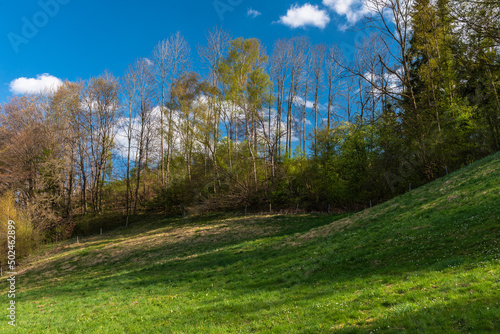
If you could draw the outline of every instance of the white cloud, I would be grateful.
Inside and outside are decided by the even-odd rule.
[[[377,74],[368,72],[364,73],[364,78],[374,83],[375,84],[371,88],[377,96],[381,96],[384,92],[384,89],[395,94],[402,94],[402,84],[399,77],[403,75],[403,69],[401,68],[397,70],[398,74],[384,73],[383,77]],[[359,88],[355,93],[356,95],[359,91]]]
[[[314,107],[314,102],[308,100],[304,102],[304,100],[303,98],[299,96],[295,96],[294,98],[294,102],[299,105],[303,107],[305,103],[306,108],[311,109],[315,108]]]
[[[130,121],[128,117],[119,117],[115,131],[116,135],[114,139],[116,145],[115,149],[117,154],[122,158],[126,158],[128,153],[128,127],[130,126],[132,131],[131,146],[131,160],[134,161],[137,154],[139,144],[138,142],[138,138],[140,131],[140,124],[141,120],[138,115],[134,115]],[[160,130],[160,108],[156,106],[150,110],[150,116],[152,124],[154,125],[152,130],[154,134],[149,145],[154,154],[158,153],[157,151],[160,144],[159,136],[158,134]],[[175,116],[174,122],[178,122]]]
[[[339,15],[346,17],[347,21],[351,24],[355,23],[361,19],[370,12],[370,10],[367,4],[366,0],[323,0],[323,4],[328,7]]]
[[[258,11],[251,8],[247,10],[247,16],[254,18],[255,18],[261,15],[262,13]]]
[[[324,29],[329,22],[330,22],[330,18],[326,10],[321,10],[316,6],[308,3],[302,6],[294,5],[286,12],[288,13],[284,16],[281,16],[278,22],[283,24],[292,28],[297,28],[301,27],[312,26]]]
[[[14,94],[20,95],[23,94],[33,94],[38,93],[45,90],[51,90],[56,89],[63,84],[62,80],[58,78],[45,73],[46,74],[39,75],[35,78],[27,78],[23,77],[13,80],[10,84],[10,91]]]

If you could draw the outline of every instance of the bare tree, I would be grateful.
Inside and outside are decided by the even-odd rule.
[[[169,41],[165,40],[160,42],[159,42],[153,51],[152,57],[154,65],[153,68],[153,77],[156,83],[156,97],[160,110],[160,127],[159,131],[160,143],[160,170],[162,187],[165,185],[164,137],[165,128],[164,125],[164,115],[165,113],[168,90],[169,71],[168,67],[170,47]]]
[[[286,50],[287,52],[288,67],[290,74],[290,79],[288,83],[287,102],[287,128],[286,153],[287,157],[291,157],[292,145],[293,119],[293,111],[297,95],[299,91],[300,85],[304,84],[303,80],[305,77],[303,74],[307,61],[310,44],[309,39],[302,37],[295,37],[288,41]]]
[[[182,76],[177,82],[173,90],[173,105],[179,114],[178,129],[177,133],[180,139],[180,146],[184,159],[186,167],[186,173],[189,181],[192,182],[191,174],[192,156],[196,143],[200,141],[200,137],[202,130],[198,123],[201,118],[200,111],[200,106],[194,106],[199,96],[201,87],[200,78],[198,74],[191,72]],[[208,118],[204,117],[205,121]]]
[[[387,73],[395,78],[400,85],[390,85],[384,93],[401,102],[405,98],[409,99],[415,118],[418,119],[418,108],[410,77],[410,61],[408,51],[412,34],[411,27],[411,22],[412,0],[368,0],[367,4],[375,15],[366,18],[366,23],[367,27],[374,28],[380,33],[378,38],[384,47],[384,53],[388,56],[384,59],[382,55],[379,55],[379,59],[383,67]],[[377,87],[376,83],[364,73],[356,73],[369,83]]]
[[[152,54],[153,64],[151,74],[156,83],[156,100],[160,109],[160,127],[159,131],[160,137],[160,170],[162,185],[169,182],[170,164],[174,148],[174,133],[173,128],[175,127],[173,114],[174,112],[170,106],[172,102],[172,94],[173,88],[177,80],[189,69],[190,63],[190,55],[191,51],[189,45],[180,32],[176,32],[167,39],[159,42],[154,49]],[[164,146],[165,140],[167,145],[166,150],[166,167],[165,164],[165,150]],[[165,128],[165,116],[166,118],[166,131]]]
[[[327,129],[331,129],[332,117],[332,108],[334,103],[334,99],[338,89],[339,85],[339,78],[342,70],[339,64],[344,60],[341,60],[341,53],[337,46],[333,45],[328,48],[327,53],[325,59],[325,67],[327,91],[327,106],[326,110],[327,116]]]
[[[314,120],[314,156],[317,156],[317,139],[318,125],[319,105],[319,101],[322,88],[324,71],[323,68],[327,46],[323,44],[314,46],[311,50],[311,66],[313,82],[314,102],[313,106]]]
[[[288,40],[279,40],[274,43],[273,51],[270,62],[270,73],[271,79],[276,90],[276,108],[277,112],[276,117],[276,143],[278,156],[281,156],[281,145],[282,131],[281,127],[282,123],[283,107],[285,99],[285,85],[288,75],[288,58],[287,48]]]
[[[166,62],[168,71],[168,75],[170,80],[169,85],[170,90],[169,95],[169,104],[167,122],[167,149],[166,180],[169,181],[170,165],[174,149],[174,126],[175,128],[174,119],[174,111],[171,107],[174,87],[176,82],[182,75],[188,71],[190,64],[191,51],[189,45],[179,31],[170,37],[166,42],[166,51],[167,49]]]
[[[301,141],[303,155],[306,153],[306,122],[307,116],[308,100],[311,81],[311,77],[310,74],[312,65],[310,59],[310,52],[307,55],[306,63],[303,70],[302,75],[301,81],[302,83],[301,87],[302,101],[301,110],[299,114],[299,138]]]
[[[90,129],[91,177],[91,199],[94,211],[99,212],[101,208],[102,192],[102,188],[106,174],[106,170],[114,143],[114,139],[116,132],[117,113],[119,108],[118,102],[119,84],[117,79],[106,72],[104,75],[91,79],[83,91],[83,101],[88,125]]]
[[[66,178],[64,187],[66,194],[65,204],[66,208],[65,216],[69,216],[72,212],[73,202],[72,204],[73,191],[77,178],[79,148],[82,132],[78,122],[81,106],[82,83],[65,82],[54,94],[51,98],[51,110],[50,115],[52,122],[56,127],[55,131],[60,137],[60,143],[62,152],[61,156],[64,166],[64,171],[61,173],[62,177]],[[85,177],[80,176],[80,180]]]
[[[216,192],[216,184],[220,184],[219,172],[217,162],[217,153],[219,138],[219,125],[221,117],[222,102],[221,93],[221,86],[218,71],[219,62],[223,59],[230,42],[231,38],[230,34],[221,28],[216,27],[206,32],[207,45],[198,48],[198,53],[209,72],[210,91],[204,93],[211,93],[206,96],[208,105],[207,118],[208,128],[212,130],[207,132],[207,138],[205,138],[206,147],[211,151],[213,167],[215,172],[216,182],[214,182],[214,192]]]
[[[129,140],[135,139],[136,144],[135,161],[135,182],[133,210],[134,214],[137,212],[138,198],[142,172],[147,164],[147,154],[151,132],[151,123],[153,107],[153,89],[154,83],[152,79],[151,66],[147,59],[137,59],[132,66],[130,66],[126,75],[126,82],[127,94],[130,99],[129,104]],[[137,125],[132,124],[132,116],[133,112],[137,118]],[[132,110],[135,106],[135,112]],[[135,135],[131,132],[134,131]]]
[[[126,211],[127,217],[130,213],[131,189],[130,176],[130,171],[131,153],[134,123],[136,97],[137,91],[135,71],[134,67],[130,65],[122,80],[122,92],[125,98],[128,109],[128,117],[127,121],[124,125],[127,136],[127,149],[126,172]],[[160,114],[161,119],[164,117]],[[163,138],[161,140],[163,143]]]
[[[44,149],[48,146],[48,136],[45,120],[44,111],[47,107],[42,107],[43,97],[39,95],[34,96],[24,96],[11,98],[8,102],[2,105],[2,110],[0,122],[0,141],[2,148],[2,153],[0,156],[0,184],[2,188],[8,186],[19,194],[20,200],[25,206],[29,207],[35,203],[35,196],[38,189],[39,177],[38,172],[40,163],[44,153]],[[38,135],[33,136],[34,132]]]

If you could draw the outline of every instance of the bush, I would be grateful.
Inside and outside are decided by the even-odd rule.
[[[15,248],[16,262],[23,258],[27,257],[40,241],[40,234],[33,225],[27,213],[23,208],[16,204],[15,197],[13,192],[5,192],[0,198],[0,252],[3,256],[0,256],[0,263],[3,267],[7,264],[8,244],[8,223],[10,219],[15,222]]]

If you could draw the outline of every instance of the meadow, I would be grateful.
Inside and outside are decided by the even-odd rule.
[[[328,214],[266,215],[219,214],[171,218],[154,215],[134,217],[129,225],[95,236],[68,240],[53,251],[50,245],[38,256],[21,266],[17,281],[16,307],[17,325],[14,331],[3,315],[0,327],[2,333],[357,333],[500,333],[500,154],[497,153],[438,180],[364,211],[341,215]],[[8,303],[7,293],[2,293],[0,300],[5,316]],[[0,283],[1,291],[7,292],[8,286],[5,275]]]

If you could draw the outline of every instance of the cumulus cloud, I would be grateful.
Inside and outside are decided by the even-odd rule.
[[[320,10],[317,5],[312,5],[307,2],[304,6],[300,6],[296,4],[291,7],[287,12],[286,16],[281,16],[278,22],[283,24],[292,28],[297,28],[301,27],[312,26],[324,29],[329,22],[330,22],[330,18],[326,10]]]
[[[10,84],[10,91],[14,94],[20,95],[23,94],[33,94],[38,93],[45,90],[49,90],[56,89],[63,84],[62,80],[58,78],[45,73],[37,76],[36,78],[27,78],[23,77],[13,80]]]
[[[255,18],[261,15],[262,13],[258,11],[251,8],[247,10],[247,16],[254,18]]]
[[[140,115],[135,115],[130,121],[128,117],[120,117],[115,128],[115,136],[114,141],[116,145],[115,148],[116,153],[122,158],[126,158],[128,153],[128,128],[130,125],[132,131],[131,146],[131,159],[133,160],[137,155],[137,151],[139,146],[138,139],[138,134],[140,133],[141,123]],[[160,146],[160,140],[158,140],[160,128],[160,123],[161,111],[159,106],[156,106],[150,110],[150,116],[153,126],[152,130],[154,134],[150,140],[150,149],[154,152],[152,157],[154,160],[154,155]],[[173,121],[178,122],[178,117],[174,117]],[[176,134],[176,141],[178,140],[178,136]]]
[[[346,17],[347,21],[351,24],[355,23],[361,19],[370,12],[370,10],[365,0],[323,0],[323,4],[339,15]]]
[[[384,94],[384,89],[395,94],[401,94],[403,90],[402,85],[400,78],[403,74],[403,69],[399,68],[396,73],[398,74],[386,73],[382,76],[378,74],[373,73],[369,72],[364,73],[364,77],[368,80],[374,83],[372,88],[377,96]],[[360,91],[358,90],[356,93]]]
[[[305,103],[306,108],[311,109],[315,108],[314,107],[314,102],[309,100],[305,101],[302,97],[298,96],[295,96],[294,98],[294,102],[299,105],[303,107]]]

